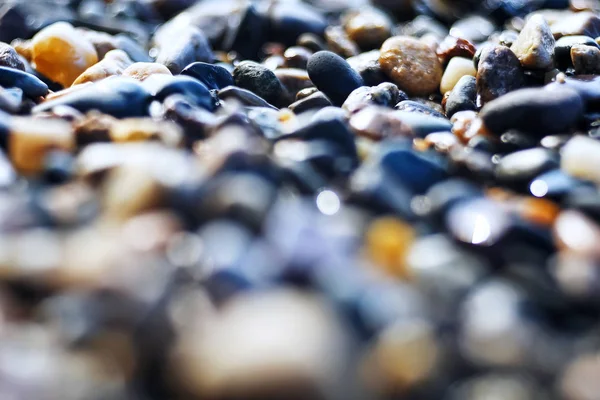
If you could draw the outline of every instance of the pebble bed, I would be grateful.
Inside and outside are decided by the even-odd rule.
[[[600,400],[600,2],[594,0],[72,0],[0,1],[0,400]]]

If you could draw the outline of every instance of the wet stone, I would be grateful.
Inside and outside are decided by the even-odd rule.
[[[137,62],[127,67],[121,74],[125,77],[130,77],[139,81],[142,82],[149,77],[156,74],[168,75],[172,75],[168,68],[163,65],[158,63],[146,62]]]
[[[351,116],[349,123],[351,129],[356,135],[366,137],[370,139],[379,141],[387,138],[402,137],[413,137],[413,132],[409,125],[403,123],[393,112],[381,107],[371,106],[362,109]]]
[[[463,76],[456,84],[450,93],[446,101],[445,106],[446,114],[449,118],[457,112],[470,110],[475,111],[477,108],[476,101],[477,95],[476,78],[471,76]]]
[[[555,41],[549,26],[543,16],[539,15],[533,15],[527,21],[523,29],[516,40],[510,48],[518,58],[524,68],[535,69],[549,69],[553,66]]]
[[[525,77],[520,63],[517,57],[509,48],[502,46],[487,47],[482,51],[477,70],[477,90],[482,104],[486,103],[510,92],[519,89],[523,87],[525,83]]]
[[[586,74],[595,75],[600,74],[600,48],[584,45],[577,44],[572,46],[570,52],[572,64],[576,74],[588,75]]]
[[[262,65],[250,61],[246,61],[239,64],[235,69],[233,73],[233,77],[235,84],[241,88],[249,90],[256,94],[275,106],[285,106],[287,95],[286,90],[274,73]]]
[[[552,133],[564,133],[573,127],[583,115],[584,105],[582,100],[575,90],[562,86],[549,89],[540,89],[534,88],[518,90],[505,95],[487,104],[481,111],[480,115],[486,127],[495,134],[501,134],[511,129],[515,129],[537,135],[546,135]]]
[[[416,39],[404,36],[398,36],[388,39],[382,46],[380,52],[380,64],[383,70],[400,89],[405,91],[408,95],[428,95],[438,91],[443,72],[442,67],[435,53],[430,47]]]
[[[151,93],[153,93],[156,100],[161,101],[174,94],[179,94],[183,95],[193,104],[211,111],[215,109],[217,104],[215,97],[208,88],[197,79],[183,75],[174,76],[162,75],[155,75],[144,81],[143,86]]]
[[[329,51],[322,51],[314,54],[309,60],[307,70],[310,78],[317,88],[328,96],[335,105],[342,105],[352,91],[363,85],[362,79],[358,73],[352,69],[348,63],[343,58]]]
[[[180,74],[190,76],[197,79],[210,89],[221,89],[228,86],[233,85],[233,79],[230,73],[224,68],[217,65],[200,62],[196,62],[186,66]]]
[[[38,78],[31,74],[12,68],[4,67],[0,67],[0,85],[6,88],[16,87],[22,89],[25,96],[32,98],[36,98],[42,96],[46,96],[48,93],[48,86]]]

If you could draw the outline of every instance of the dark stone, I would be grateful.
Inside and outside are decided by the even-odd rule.
[[[232,75],[224,68],[217,65],[200,62],[196,62],[189,65],[182,70],[181,75],[187,75],[199,80],[209,89],[221,89],[234,84]]]
[[[152,62],[152,60],[142,45],[133,39],[127,34],[120,33],[114,36],[114,40],[117,47],[127,53],[131,60],[135,62]]]
[[[325,107],[332,106],[331,102],[322,92],[318,91],[306,97],[291,104],[288,108],[297,114],[301,113],[308,110],[320,109]]]
[[[308,4],[300,2],[281,2],[273,5],[271,8],[268,16],[269,20],[269,26],[268,37],[270,41],[282,43],[287,46],[293,45],[302,34],[310,33],[322,38],[327,25],[327,21],[324,16],[313,7]]]
[[[33,108],[33,113],[50,111],[57,106],[66,105],[84,113],[88,111],[95,110],[120,118],[148,116],[148,108],[152,98],[151,94],[137,81],[133,79],[120,77],[111,77],[53,100],[47,101]]]
[[[276,107],[270,104],[262,98],[254,93],[248,90],[240,88],[236,86],[228,86],[218,91],[218,98],[225,100],[232,98],[238,100],[244,105],[248,106],[261,107],[265,107],[273,109],[278,109]]]
[[[306,69],[309,57],[314,53],[305,47],[299,46],[293,46],[286,49],[283,55],[285,62],[285,66],[288,68],[293,68]]]
[[[321,37],[311,33],[304,33],[299,36],[297,41],[297,45],[306,48],[314,53],[319,51],[326,50],[326,46]]]
[[[25,71],[25,66],[19,55],[12,46],[8,44],[0,42],[0,66],[12,68],[22,70],[20,71]]]
[[[511,153],[517,151],[531,148],[536,147],[537,143],[536,138],[531,137],[531,135],[521,132],[515,130],[511,130],[504,133],[500,136],[500,142],[498,145],[498,151],[504,153]]]
[[[394,115],[405,124],[410,127],[414,134],[419,137],[425,137],[427,134],[435,132],[448,132],[452,129],[452,124],[449,120],[418,112],[404,111],[394,111]]]
[[[249,61],[244,61],[235,68],[233,74],[234,84],[240,87],[251,91],[261,97],[268,102],[278,107],[286,106],[286,100],[288,96],[285,89],[273,71],[257,63]]]
[[[53,23],[60,21],[72,22],[75,17],[74,12],[65,5],[64,2],[12,1],[3,1],[0,5],[0,41],[9,43],[18,38],[27,39],[31,38],[36,32]]]
[[[536,88],[522,89],[505,95],[489,103],[481,110],[480,115],[486,127],[493,133],[499,135],[509,130],[514,129],[530,134],[545,135],[553,133],[564,133],[574,126],[583,115],[584,105],[582,99],[576,91],[564,86],[555,86],[551,88],[540,89]]]
[[[314,54],[310,59],[308,63],[307,70],[310,78],[317,88],[326,94],[332,101],[336,105],[342,105],[352,91],[363,85],[363,81],[359,74],[351,68],[349,64],[342,58],[334,53],[327,51],[322,51]]]
[[[571,49],[571,59],[574,70],[576,74],[591,75],[596,75],[600,74],[600,49],[596,47],[576,44]]]
[[[51,184],[61,184],[66,182],[74,176],[75,170],[75,162],[73,155],[64,151],[51,151],[45,156],[43,177],[45,181]]]
[[[288,104],[292,102],[299,91],[307,88],[314,87],[314,86],[310,79],[306,70],[295,68],[279,68],[274,71],[275,75],[286,89],[286,92],[288,96],[286,100]]]
[[[600,46],[596,43],[594,39],[588,36],[583,36],[580,35],[576,36],[566,36],[559,39],[555,42],[555,61],[559,69],[565,69],[572,65],[571,58],[571,48],[575,45],[583,45],[595,47],[600,49]]]
[[[563,85],[573,89],[581,96],[586,106],[587,111],[596,110],[600,110],[600,76],[592,75],[579,75],[575,77],[565,77],[564,84],[558,83],[552,83],[547,86],[548,88],[555,87],[560,87]]]
[[[205,138],[209,129],[215,126],[217,122],[217,117],[209,111],[195,105],[190,102],[183,96],[179,94],[168,96],[163,102],[162,116],[166,119],[176,122],[184,131],[187,145],[191,146],[196,140]]]
[[[482,51],[477,70],[477,91],[483,105],[484,104],[510,92],[522,88],[525,84],[525,77],[520,63],[517,57],[508,47],[500,46],[494,46],[492,47],[487,47]]]
[[[385,107],[393,107],[398,102],[409,97],[394,84],[389,82],[386,82],[374,87],[363,86],[356,89],[348,96],[342,107],[344,109],[352,113],[356,112],[367,106],[373,105],[377,105]]]
[[[163,32],[158,39],[156,44],[159,50],[157,57],[156,62],[164,65],[175,75],[180,73],[184,68],[190,64],[198,61],[207,62],[212,62],[214,57],[209,43],[202,31],[195,27],[189,26],[184,28],[176,28],[169,32]]]
[[[180,94],[186,97],[191,103],[211,111],[216,108],[216,98],[206,86],[198,80],[189,76],[181,75],[176,76],[160,75],[154,75],[144,80],[143,85],[149,92],[153,93],[156,100],[161,101],[174,94]]]
[[[442,118],[446,118],[443,114],[435,110],[434,109],[416,101],[408,100],[403,100],[394,107],[396,110],[423,114],[428,115],[435,117]]]
[[[476,100],[477,96],[476,78],[471,76],[463,76],[457,83],[450,93],[446,101],[445,108],[447,117],[451,117],[456,113],[460,111],[477,110]]]
[[[12,68],[0,66],[0,85],[6,88],[17,87],[23,90],[23,92],[26,96],[34,99],[38,97],[45,96],[48,94],[48,86],[34,75]]]

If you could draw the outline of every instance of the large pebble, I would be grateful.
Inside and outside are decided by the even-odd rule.
[[[390,19],[386,14],[375,8],[366,8],[356,11],[350,11],[343,16],[343,22],[344,28],[350,39],[357,43],[362,49],[372,49],[379,48],[386,39],[391,36],[392,27],[392,23]]]
[[[476,76],[476,72],[471,59],[460,57],[453,57],[448,64],[441,79],[440,88],[441,93],[444,94],[452,90],[460,79],[465,76]]]
[[[546,70],[552,68],[554,61],[554,53],[555,41],[549,26],[543,16],[539,15],[533,15],[527,21],[523,29],[516,40],[510,48],[518,58],[524,68],[535,69],[542,69]]]
[[[516,129],[528,133],[540,135],[545,135],[553,133],[565,133],[575,125],[582,116],[584,111],[584,104],[582,98],[576,91],[564,86],[556,86],[548,89],[540,88],[531,88],[518,90],[505,95],[489,103],[481,110],[480,115],[487,129],[496,134],[501,134],[511,129]]]
[[[382,69],[400,89],[406,92],[410,95],[428,95],[438,91],[443,72],[442,66],[438,59],[436,54],[431,47],[415,38],[403,36],[396,36],[385,41],[381,48],[380,58],[380,62]]]
[[[504,46],[492,46],[494,47],[484,48],[480,56],[477,72],[477,89],[482,105],[514,90],[522,88],[525,84],[525,76],[518,58],[510,49]]]
[[[27,97],[34,98],[48,95],[48,86],[38,78],[31,74],[12,68],[0,66],[0,85],[7,88],[14,87],[20,88]]]
[[[314,54],[309,60],[307,67],[308,74],[311,80],[317,87],[321,91],[329,97],[335,105],[342,105],[352,91],[363,85],[363,81],[359,74],[351,68],[349,64],[341,57],[329,51],[322,51]]]
[[[74,81],[87,69],[98,62],[98,56],[93,44],[82,35],[69,24],[64,22],[58,22],[42,30],[35,35],[32,42],[32,56],[33,66],[40,72],[52,80],[59,83],[65,87],[71,86]]]

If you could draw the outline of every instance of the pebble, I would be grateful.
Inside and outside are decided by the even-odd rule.
[[[346,111],[353,113],[361,109],[370,105],[378,105],[391,108],[400,100],[407,98],[406,94],[398,90],[397,85],[387,82],[374,87],[363,86],[356,89],[348,96],[342,107]]]
[[[93,82],[101,80],[110,76],[122,75],[127,68],[133,64],[133,63],[126,53],[121,50],[110,50],[103,59],[86,70],[72,83],[76,85],[88,82]]]
[[[345,31],[341,26],[331,26],[325,29],[325,34],[326,44],[331,51],[339,55],[344,58],[347,58],[358,55],[360,51],[357,44],[353,41],[350,38]]]
[[[402,36],[396,36],[385,41],[381,48],[381,52],[379,61],[382,69],[400,89],[411,95],[428,95],[438,91],[443,72],[442,67],[434,51],[425,44],[414,38]]]
[[[386,14],[375,8],[367,8],[349,12],[342,16],[342,22],[345,30],[349,38],[355,42],[361,49],[370,50],[379,48],[387,38],[391,37],[392,26],[392,22]]]
[[[450,59],[442,77],[440,84],[440,91],[443,95],[452,90],[461,78],[465,76],[476,76],[477,72],[474,67],[471,59],[460,57],[454,57]]]
[[[528,184],[537,176],[545,172],[558,168],[559,164],[558,159],[554,152],[541,148],[533,148],[514,152],[501,158],[496,167],[496,176],[498,180],[505,182],[511,185],[517,185]]]
[[[486,127],[492,132],[499,135],[511,129],[515,129],[532,134],[543,135],[554,133],[565,133],[575,125],[583,115],[584,103],[577,92],[569,88],[560,86],[553,89],[545,89],[531,88],[518,90],[505,95],[487,104],[481,110],[480,115]]]
[[[201,81],[204,85],[210,89],[221,89],[234,84],[232,75],[224,68],[218,65],[210,64],[202,62],[196,62],[187,66],[182,70],[181,74],[193,77]]]
[[[477,106],[476,102],[477,96],[476,78],[468,75],[461,77],[450,93],[446,101],[445,106],[446,116],[451,117],[458,112],[463,111],[473,111],[477,110]]]
[[[288,68],[293,68],[306,69],[307,64],[309,59],[313,52],[305,47],[301,46],[293,46],[286,49],[283,55],[285,62],[285,66]]]
[[[600,48],[584,45],[575,44],[571,47],[570,54],[573,67],[576,74],[587,75],[596,75],[600,74]]]
[[[112,77],[101,81],[87,85],[82,85],[82,88],[55,99],[45,101],[33,109],[34,113],[51,111],[55,107],[66,105],[71,107],[81,112],[86,112],[92,110],[97,110],[109,115],[117,117],[127,117],[146,116],[151,99],[151,95],[135,80],[131,78],[117,77]]]
[[[524,68],[549,70],[553,65],[555,41],[549,26],[543,16],[539,15],[533,15],[527,21],[515,42],[512,44],[511,49],[518,58]]]
[[[0,66],[0,85],[7,88],[14,87],[20,88],[25,96],[32,98],[36,98],[42,96],[46,96],[48,93],[48,86],[43,82],[33,75],[13,68],[5,67]]]
[[[279,68],[274,71],[275,75],[286,89],[287,94],[288,94],[286,102],[292,101],[300,90],[303,90],[314,86],[306,70],[294,68]]]
[[[180,74],[185,67],[194,62],[212,62],[214,58],[209,42],[201,30],[191,26],[174,29],[172,32],[165,32],[157,38],[155,36],[155,46],[157,46],[158,54],[156,58],[156,62],[164,65],[174,74]]]
[[[278,107],[286,106],[286,100],[288,96],[287,91],[273,72],[267,68],[257,63],[249,61],[245,61],[237,66],[233,72],[233,79],[236,85],[241,88],[249,90],[261,97],[266,101]]]
[[[23,62],[20,58],[18,53],[16,51],[11,45],[4,43],[0,42],[0,66],[18,69],[24,71],[25,71],[25,66]]]
[[[600,164],[600,158],[597,157],[596,153],[600,147],[600,142],[585,136],[575,136],[567,142],[561,150],[561,169],[566,173],[574,177],[582,179],[589,180],[596,182],[600,182],[600,175],[598,167]]]
[[[563,70],[572,65],[571,56],[571,50],[574,45],[580,45],[591,46],[600,49],[600,45],[595,42],[594,39],[588,36],[580,36],[565,36],[557,40],[555,44],[555,60],[558,66]]]
[[[218,91],[218,95],[219,99],[227,100],[231,98],[235,99],[239,101],[244,105],[248,106],[261,107],[265,107],[274,109],[278,109],[269,103],[261,97],[250,91],[236,86],[228,86]]]
[[[447,170],[443,161],[434,154],[417,152],[411,149],[391,149],[387,151],[384,150],[379,163],[383,169],[389,172],[394,179],[416,193],[423,194],[433,185],[444,180],[447,176]]]
[[[318,89],[327,95],[335,105],[342,105],[352,91],[364,85],[361,76],[351,68],[349,64],[342,58],[334,53],[327,51],[322,51],[314,54],[308,61],[307,69],[310,79]]]
[[[275,39],[274,41],[280,41],[287,45],[293,45],[302,34],[313,34],[319,38],[323,38],[327,25],[327,21],[324,16],[308,3],[291,3],[281,2],[273,6],[269,11],[269,37]]]
[[[98,62],[98,56],[92,43],[86,39],[69,24],[65,22],[58,22],[45,28],[36,34],[32,40],[32,59],[34,68],[49,78],[65,87],[71,86],[76,79],[87,69]]]
[[[297,114],[301,113],[305,111],[310,110],[320,109],[325,107],[332,106],[331,101],[322,92],[318,91],[313,93],[308,96],[298,100],[288,106],[288,108]]]
[[[172,75],[168,68],[161,64],[149,62],[137,62],[130,65],[122,72],[122,76],[126,77],[130,77],[139,81],[142,82],[149,77],[157,74],[168,75]]]
[[[449,35],[445,37],[441,43],[437,46],[436,53],[443,65],[447,65],[450,60],[454,57],[459,57],[471,59],[474,57],[476,50],[474,45],[467,40]]]
[[[440,118],[445,118],[444,114],[422,103],[416,101],[410,100],[404,100],[393,106],[397,110],[404,111],[416,113],[421,113],[427,115],[429,115]]]
[[[452,128],[452,123],[446,119],[437,117],[432,115],[428,115],[421,112],[405,111],[399,110],[394,112],[394,114],[398,119],[411,128],[411,129],[417,137],[425,137],[428,133],[450,131]]]
[[[374,50],[362,53],[356,56],[348,58],[347,61],[354,70],[359,73],[365,84],[371,86],[375,86],[386,81],[387,79],[380,66],[379,59],[380,54],[379,50]]]
[[[510,49],[504,46],[484,47],[477,67],[477,91],[482,104],[486,103],[502,96],[512,91],[522,88],[525,84],[525,76],[518,58]]]
[[[206,86],[196,79],[185,75],[170,76],[163,74],[152,76],[144,81],[143,85],[154,97],[157,101],[163,101],[168,97],[174,94],[179,94],[184,95],[186,99],[195,105],[206,109],[212,112],[216,107],[216,101],[215,97]]]

